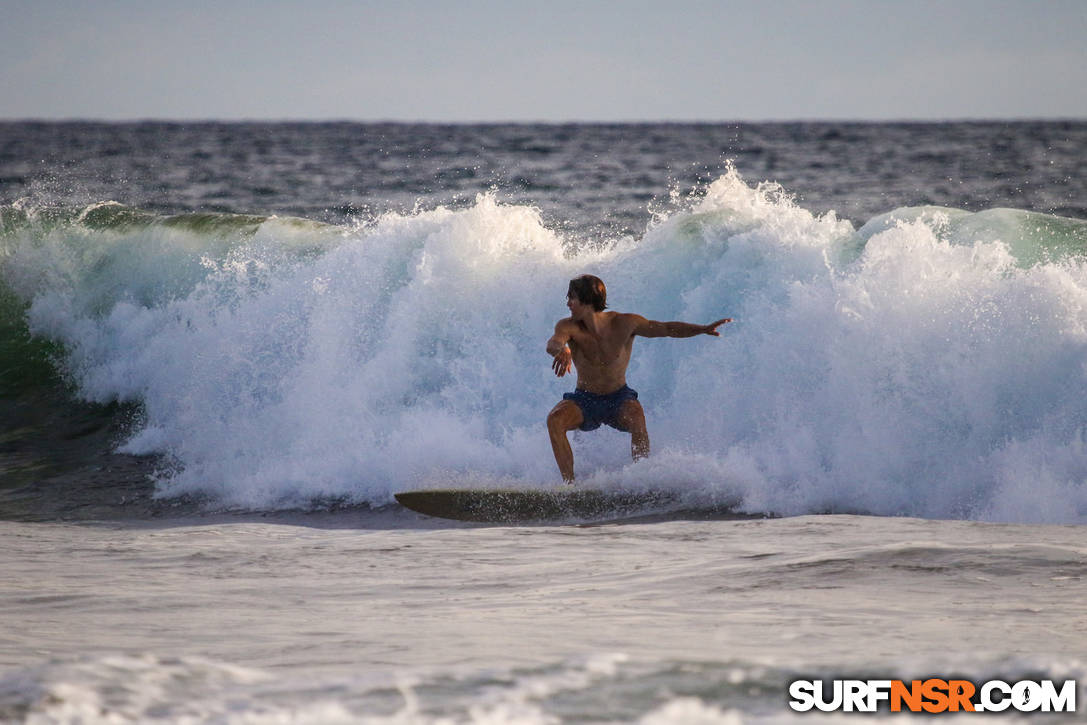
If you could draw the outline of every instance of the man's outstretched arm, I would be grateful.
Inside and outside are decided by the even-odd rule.
[[[645,337],[662,337],[685,338],[703,334],[715,336],[721,336],[716,328],[731,321],[731,318],[723,318],[707,325],[700,325],[678,321],[668,322],[653,321],[634,314],[636,321],[633,334]]]

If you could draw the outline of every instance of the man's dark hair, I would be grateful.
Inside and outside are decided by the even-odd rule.
[[[568,293],[573,295],[583,304],[591,305],[598,312],[606,309],[606,288],[602,280],[595,276],[586,274],[578,277],[570,281]]]

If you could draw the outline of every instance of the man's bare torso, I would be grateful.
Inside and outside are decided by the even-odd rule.
[[[570,338],[568,343],[577,373],[577,388],[591,393],[604,395],[614,392],[626,384],[625,374],[630,361],[637,316],[610,311],[599,316],[599,329],[592,331],[582,322],[567,317],[560,321],[556,329],[567,333]]]

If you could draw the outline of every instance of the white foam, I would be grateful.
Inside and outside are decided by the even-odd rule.
[[[658,221],[641,239],[578,251],[542,224],[537,211],[480,197],[471,208],[388,216],[297,253],[301,231],[268,224],[250,238],[139,245],[130,240],[123,253],[147,256],[121,265],[110,250],[72,256],[76,243],[103,244],[101,235],[36,240],[14,251],[5,270],[31,305],[32,329],[64,341],[82,394],[94,400],[141,399],[147,416],[122,450],[169,453],[179,469],[160,483],[164,495],[203,491],[225,503],[259,507],[290,505],[329,495],[383,504],[394,491],[443,475],[551,484],[558,477],[542,421],[572,380],[555,380],[542,346],[563,314],[567,279],[586,271],[607,281],[611,306],[657,318],[704,322],[731,315],[721,339],[638,340],[628,378],[646,408],[656,458],[630,466],[628,439],[612,430],[573,435],[578,471],[582,478],[636,483],[660,476],[716,494],[742,495],[748,508],[792,514],[824,510],[1048,522],[1087,522],[1087,460],[1082,443],[1087,417],[1087,271],[1081,255],[1043,261],[1012,253],[1025,242],[1001,238],[1025,222],[1013,212],[971,214],[928,209],[880,218],[858,231],[831,214],[816,218],[772,185],[749,186],[730,170],[691,208]]]

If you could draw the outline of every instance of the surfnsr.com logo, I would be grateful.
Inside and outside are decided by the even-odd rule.
[[[1077,685],[1075,679],[1058,682],[1050,680],[1024,680],[1012,683],[993,679],[979,685],[967,680],[931,678],[907,682],[900,680],[795,680],[789,686],[790,706],[794,711],[805,712],[815,709],[826,712],[875,712],[886,707],[892,712],[934,713],[985,712],[1001,712],[1011,710],[1022,712],[1077,712]]]

